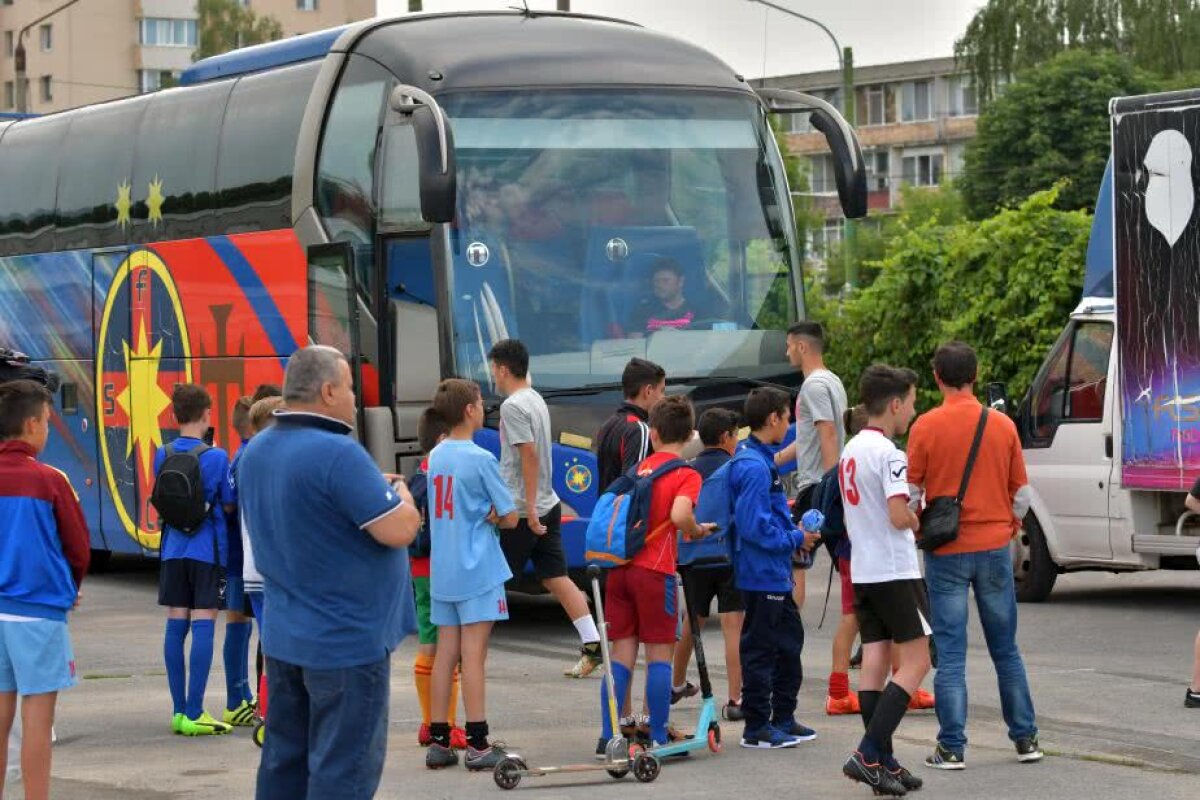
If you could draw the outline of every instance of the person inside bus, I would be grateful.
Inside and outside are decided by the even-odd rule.
[[[705,316],[694,300],[690,300],[684,293],[686,280],[682,266],[675,259],[663,256],[653,263],[651,288],[653,296],[644,298],[638,305],[630,318],[627,336],[631,338],[641,338],[662,330],[681,330],[691,328],[694,322]]]

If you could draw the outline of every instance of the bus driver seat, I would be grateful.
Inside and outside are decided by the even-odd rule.
[[[595,227],[589,236],[584,260],[580,314],[580,333],[582,342],[588,346],[597,340],[625,337],[629,314],[650,291],[652,266],[660,257],[670,257],[683,267],[686,291],[702,304],[709,299],[705,267],[699,238],[694,228],[682,226],[649,226]]]

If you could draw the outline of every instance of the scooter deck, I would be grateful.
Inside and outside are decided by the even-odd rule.
[[[627,760],[615,763],[607,762],[597,762],[593,764],[583,764],[537,767],[528,767],[519,771],[522,776],[538,777],[557,774],[599,771],[628,771],[631,765]]]
[[[711,747],[708,736],[710,727],[717,720],[716,701],[711,696],[703,700],[694,737],[680,742],[654,746],[647,751],[661,760],[699,750],[707,749]]]

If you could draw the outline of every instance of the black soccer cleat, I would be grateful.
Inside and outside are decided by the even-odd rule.
[[[873,790],[876,795],[902,797],[906,795],[907,790],[897,777],[888,771],[882,763],[869,764],[857,750],[844,763],[842,771],[847,778],[864,785]]]

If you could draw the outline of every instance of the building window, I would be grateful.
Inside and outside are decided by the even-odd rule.
[[[53,102],[52,81],[52,77],[48,75],[44,75],[39,79],[40,89],[40,97],[42,102]]]
[[[890,184],[889,179],[890,159],[888,150],[877,150],[864,153],[864,162],[867,173],[867,181],[868,191],[886,191]]]
[[[4,41],[5,55],[8,57],[12,57],[15,51],[14,38],[14,33],[11,29],[4,32]]]
[[[966,77],[953,78],[949,83],[949,116],[972,116],[978,114],[978,108],[977,97],[974,86],[970,79]]]
[[[938,185],[942,182],[943,159],[942,154],[928,154],[930,155],[908,156],[902,159],[902,179],[905,183],[916,186],[933,186]]]
[[[296,5],[298,10],[305,11],[314,11],[318,10],[318,0],[297,0]]]
[[[843,219],[829,219],[824,222],[823,226],[812,231],[812,246],[811,250],[813,257],[822,260],[826,260],[830,257],[832,249],[843,239]]]
[[[164,80],[173,74],[171,71],[165,70],[146,69],[138,71],[139,79],[139,92],[144,93],[156,91],[162,88]]]
[[[39,35],[40,49],[44,52],[48,52],[52,50],[53,44],[53,32],[51,24],[44,24],[39,27]]]
[[[197,47],[197,21],[193,19],[142,18],[140,28],[140,41],[142,45],[156,46]]]
[[[881,84],[865,87],[867,117],[863,124],[870,125],[881,125],[886,123],[886,116],[885,89]]]
[[[809,133],[815,130],[811,123],[811,113],[804,112],[790,115],[790,121],[789,126],[786,130],[791,133]],[[840,111],[842,111],[841,93],[840,89],[823,89],[819,90],[806,91],[807,93],[822,99],[831,104]]]
[[[902,85],[901,98],[901,120],[905,122],[924,121],[932,118],[932,81],[925,80],[923,81],[907,82]]]
[[[7,109],[12,109],[15,105],[15,85],[14,81],[4,81],[4,107]]]
[[[830,154],[813,155],[810,159],[811,168],[810,177],[810,191],[816,194],[835,193],[837,190],[833,159]]]

